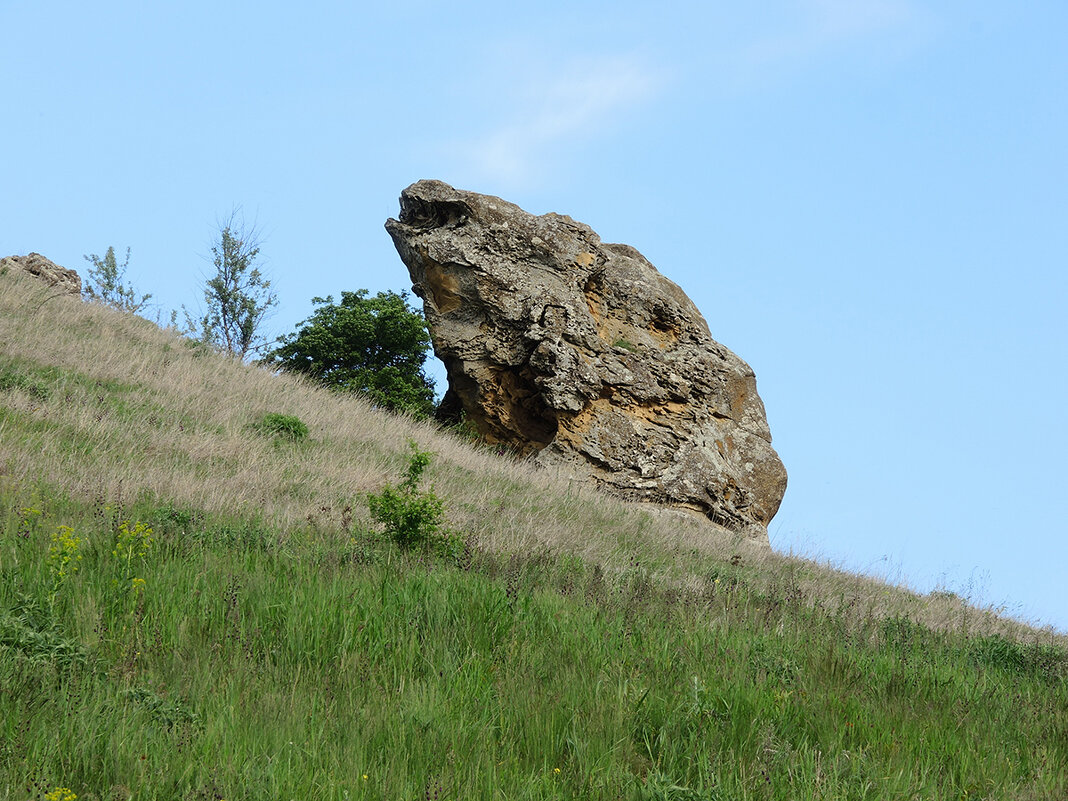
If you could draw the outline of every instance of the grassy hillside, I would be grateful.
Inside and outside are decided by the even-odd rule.
[[[715,535],[695,522],[632,508],[424,425],[216,355],[136,318],[60,296],[28,278],[0,275],[0,799],[603,799],[1063,799],[1068,797],[1068,652],[1064,639],[969,606],[950,594],[920,595]],[[409,439],[433,454],[425,481],[443,501],[453,539],[448,549],[401,549],[370,520],[366,497],[405,473]],[[272,435],[258,424],[271,413],[296,416],[311,430],[303,441]]]

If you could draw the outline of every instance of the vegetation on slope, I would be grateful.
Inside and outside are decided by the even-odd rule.
[[[1068,654],[1063,640],[943,596],[926,597],[708,535],[696,524],[631,508],[461,442],[431,427],[199,349],[130,315],[49,295],[31,281],[0,275],[0,798],[161,799],[360,798],[862,799],[1061,798],[1068,796]],[[432,453],[423,481],[441,501],[451,531],[449,548],[402,547],[375,524],[367,498],[412,470],[407,440]]]

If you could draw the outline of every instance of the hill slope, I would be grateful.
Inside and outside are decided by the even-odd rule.
[[[944,595],[923,596],[714,536],[696,523],[627,506],[440,432],[295,380],[223,358],[140,319],[55,294],[30,279],[3,274],[0,296],[0,798],[61,797],[65,787],[82,799],[393,798],[1068,798],[1068,654],[1063,640]],[[433,454],[426,479],[443,501],[454,540],[447,550],[402,550],[371,523],[365,498],[405,472],[409,439]],[[269,412],[295,416],[311,429],[305,441],[266,436],[257,425]]]

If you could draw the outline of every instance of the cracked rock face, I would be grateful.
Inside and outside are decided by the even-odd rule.
[[[60,267],[45,257],[37,253],[32,252],[25,256],[14,255],[0,259],[0,270],[13,269],[19,271],[24,271],[71,295],[81,296],[82,290],[82,280],[76,271]]]
[[[700,514],[722,527],[767,542],[767,525],[776,512],[786,489],[786,472],[775,451],[751,367],[711,337],[706,322],[686,294],[630,246],[604,243],[588,226],[556,213],[534,216],[499,198],[462,191],[438,181],[419,181],[403,191],[399,218],[385,224],[411,276],[414,292],[423,299],[436,355],[446,364],[449,386],[441,410],[456,420],[462,415],[490,442],[504,444],[542,464],[557,467],[626,499],[670,505]]]

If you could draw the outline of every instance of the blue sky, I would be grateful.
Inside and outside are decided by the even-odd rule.
[[[605,240],[633,244],[698,303],[715,337],[752,364],[791,486],[771,529],[771,544],[927,590],[937,585],[1068,631],[1068,493],[1066,489],[1068,301],[1068,8],[1063,2],[922,2],[910,0],[771,0],[756,5],[728,2],[353,3],[64,2],[0,0],[0,187],[0,256],[35,251],[85,274],[84,254],[132,248],[129,278],[166,312],[183,304],[197,308],[214,226],[236,206],[266,234],[262,257],[280,298],[271,332],[287,333],[311,312],[310,298],[355,289],[409,289],[407,274],[382,227],[406,184],[425,177],[504,197],[535,213],[558,211],[590,224]]]

